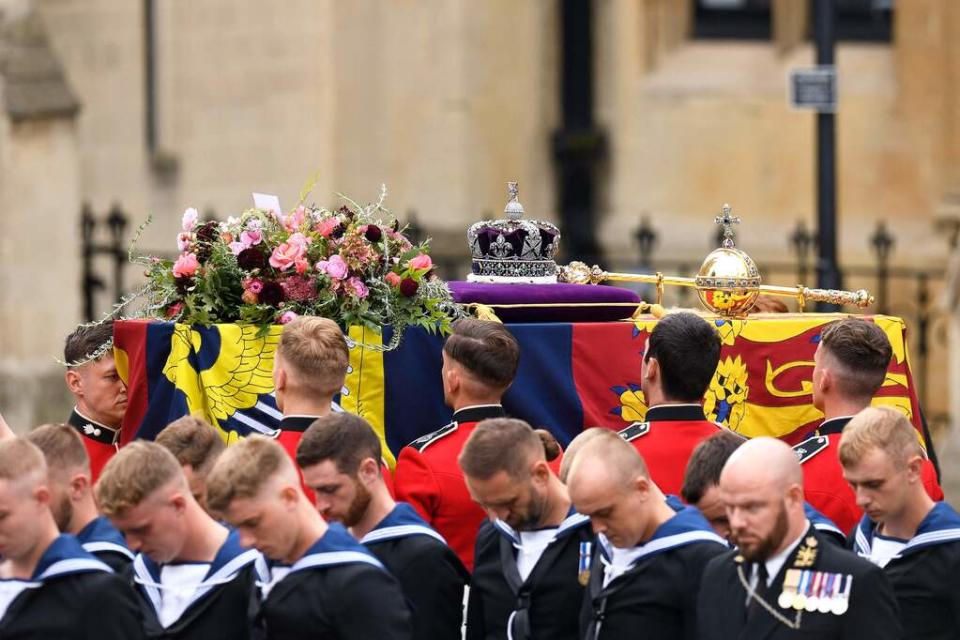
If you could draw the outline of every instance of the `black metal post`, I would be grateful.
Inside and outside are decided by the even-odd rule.
[[[605,149],[605,136],[593,123],[593,3],[582,0],[564,0],[561,4],[561,91],[562,125],[553,135],[553,151],[557,169],[557,189],[559,197],[559,209],[566,250],[570,256],[591,264],[600,262],[600,253],[595,234],[595,210],[597,190],[596,166]]]
[[[155,5],[154,0],[144,0],[143,4],[144,18],[144,80],[145,102],[145,141],[148,153],[153,154],[157,149],[156,81]]]
[[[127,260],[127,253],[124,249],[124,236],[128,221],[118,204],[114,204],[106,220],[111,235],[111,244],[107,248],[114,261],[114,296],[117,304],[123,299],[124,293],[123,275]]]
[[[918,356],[918,364],[917,379],[919,391],[918,395],[921,407],[927,406],[928,395],[927,382],[927,375],[929,352],[929,338],[928,334],[930,327],[929,292],[928,275],[924,271],[917,275],[917,323],[918,343],[917,348]]]
[[[634,232],[634,236],[637,242],[639,257],[639,266],[644,267],[651,268],[653,251],[657,243],[658,238],[658,234],[651,226],[647,217],[643,216],[640,224]]]
[[[883,221],[879,221],[876,230],[872,236],[870,241],[877,257],[877,309],[880,314],[888,314],[889,259],[895,240],[889,233]]]
[[[842,281],[837,262],[837,231],[835,145],[835,115],[830,112],[818,112],[817,117],[817,183],[818,259],[817,263],[818,287],[829,289],[841,289]],[[834,0],[814,0],[814,18],[817,65],[834,65],[835,24],[835,13]],[[840,308],[836,305],[817,303],[817,311],[835,311]]]
[[[790,237],[790,243],[797,255],[797,280],[798,284],[806,284],[808,275],[809,265],[809,253],[814,243],[814,239],[811,233],[807,229],[803,220],[799,221],[795,230]]]
[[[82,207],[81,218],[82,266],[81,281],[83,305],[83,314],[86,321],[91,321],[94,317],[94,297],[96,291],[103,288],[104,284],[93,272],[93,258],[97,250],[94,242],[96,222],[89,204],[85,202]]]

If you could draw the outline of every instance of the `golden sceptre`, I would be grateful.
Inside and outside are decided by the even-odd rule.
[[[705,307],[723,316],[742,317],[748,314],[760,294],[796,298],[802,311],[807,301],[821,302],[865,308],[874,302],[874,298],[864,289],[855,291],[809,288],[801,284],[791,287],[762,284],[760,273],[751,257],[734,245],[732,225],[740,222],[739,218],[731,215],[730,205],[724,205],[721,216],[715,217],[715,222],[722,225],[724,230],[723,244],[707,256],[696,277],[668,276],[658,272],[654,275],[607,272],[595,265],[591,267],[582,262],[572,262],[566,266],[559,267],[559,281],[580,284],[596,284],[606,281],[641,282],[656,285],[657,303],[661,305],[664,286],[677,286],[695,288]]]

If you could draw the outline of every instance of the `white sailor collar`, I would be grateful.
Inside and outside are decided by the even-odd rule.
[[[385,517],[369,532],[360,539],[361,544],[375,543],[417,535],[426,535],[446,544],[446,540],[423,520],[410,504],[403,502],[398,502],[390,513]]]
[[[240,546],[237,530],[231,530],[212,561],[206,574],[193,593],[187,606],[184,611],[206,595],[216,586],[230,582],[248,565],[256,563],[257,572],[265,578],[265,565],[258,551]],[[135,582],[144,592],[157,613],[161,612],[162,600],[161,591],[166,588],[162,583],[161,572],[164,565],[158,564],[142,553],[138,553],[132,564]]]
[[[29,581],[38,584],[53,578],[73,574],[96,572],[102,572],[113,573],[112,569],[83,549],[81,545],[74,536],[67,534],[60,534],[48,547],[41,556]]]
[[[133,561],[135,556],[126,545],[123,535],[113,526],[106,517],[101,516],[94,519],[80,530],[76,535],[84,550],[90,553],[111,552],[120,554]]]
[[[901,558],[931,546],[952,542],[960,541],[960,515],[948,503],[938,501],[921,522],[915,535],[906,544],[891,560]],[[861,556],[870,557],[877,524],[871,521],[865,513],[856,529],[855,540],[856,551]]]
[[[357,563],[369,564],[382,570],[386,570],[381,562],[365,547],[355,540],[343,526],[337,523],[329,523],[327,532],[311,546],[303,556],[293,564],[290,570],[291,573],[315,568]]]
[[[643,551],[632,561],[634,566],[644,559],[697,542],[715,542],[724,546],[728,546],[726,541],[714,532],[707,521],[697,509],[688,506],[677,509],[676,505],[668,502],[677,514],[659,526],[647,542],[639,546]],[[602,563],[609,564],[612,558],[612,546],[608,539],[602,534],[597,534]]]
[[[582,526],[589,524],[589,517],[578,513],[571,507],[567,516],[556,529],[554,535],[548,544],[550,544],[572,533]],[[519,533],[504,521],[497,519],[493,523],[496,530],[502,535],[510,540],[514,546],[521,546],[521,539]]]

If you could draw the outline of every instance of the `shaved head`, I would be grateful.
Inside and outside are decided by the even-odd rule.
[[[721,473],[721,484],[735,482],[743,482],[773,486],[783,491],[792,484],[803,484],[803,473],[795,452],[784,442],[775,438],[761,437],[750,440],[742,445],[730,456]]]
[[[751,562],[765,561],[778,553],[803,534],[808,525],[804,512],[803,475],[798,459],[790,447],[779,439],[765,437],[753,439],[743,444],[730,456],[720,476],[720,499],[727,511],[732,537],[745,559]]]
[[[619,548],[631,548],[648,538],[663,519],[665,508],[672,515],[664,500],[664,496],[651,480],[645,463],[639,453],[615,432],[603,428],[580,447],[569,471],[568,482],[570,497],[577,511],[590,517],[594,532],[604,534],[611,544]]]
[[[566,484],[573,462],[579,450],[588,442],[600,434],[609,431],[598,427],[594,427],[583,431],[570,441],[565,451],[560,467],[558,476],[561,481]]]

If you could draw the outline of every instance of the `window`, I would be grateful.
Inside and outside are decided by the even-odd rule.
[[[704,39],[770,40],[772,35],[771,0],[695,0],[694,23],[694,37]]]

